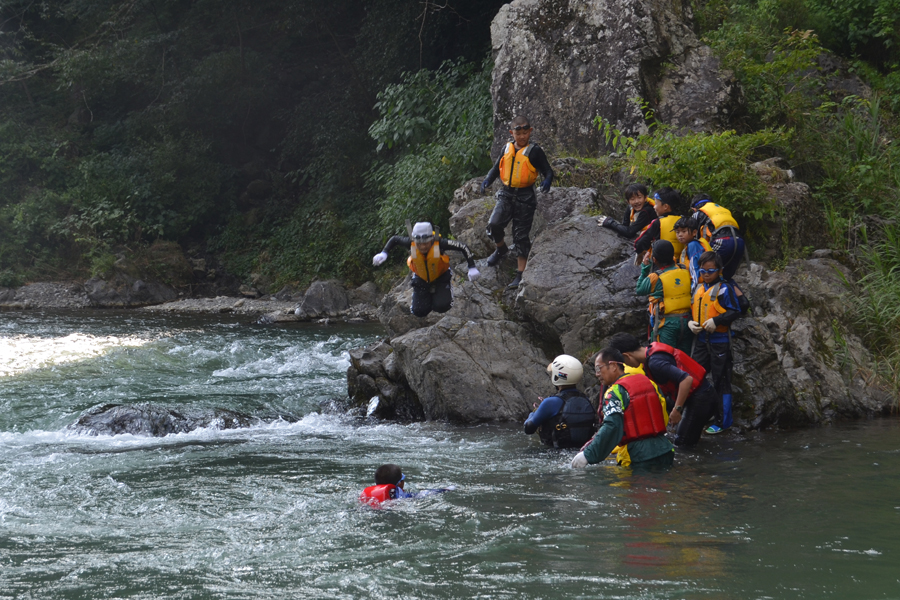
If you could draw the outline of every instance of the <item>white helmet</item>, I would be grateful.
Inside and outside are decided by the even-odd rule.
[[[551,378],[551,381],[554,386],[575,385],[581,381],[583,374],[583,368],[581,362],[577,359],[569,355],[559,355],[547,366],[547,371]]]
[[[433,242],[435,236],[432,225],[427,222],[418,222],[412,227],[411,233],[412,241],[426,243]]]

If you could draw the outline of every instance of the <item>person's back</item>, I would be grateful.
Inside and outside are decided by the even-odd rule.
[[[719,254],[723,264],[722,277],[727,280],[731,280],[736,272],[744,257],[746,249],[745,243],[741,235],[739,226],[731,211],[725,207],[713,202],[707,194],[700,193],[693,198],[691,208],[700,225],[700,237],[707,239],[712,250]]]
[[[674,248],[667,240],[659,240],[654,244],[652,255],[644,258],[640,275],[635,288],[636,295],[648,297],[648,310],[651,316],[649,341],[661,341],[689,352],[693,339],[687,324],[690,319],[691,293],[691,280],[688,270],[674,262]]]
[[[580,361],[568,355],[559,355],[546,368],[557,391],[555,395],[541,399],[524,424],[524,430],[527,435],[539,432],[541,442],[550,447],[563,448],[581,447],[595,432],[597,420],[596,411],[588,399],[575,386],[581,379],[583,372]]]

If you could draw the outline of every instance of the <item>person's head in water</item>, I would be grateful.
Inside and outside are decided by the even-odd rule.
[[[597,356],[595,360],[595,374],[606,386],[610,386],[624,374],[625,359],[619,351],[613,348],[604,348]]]
[[[609,347],[621,353],[625,364],[631,367],[638,367],[644,362],[646,354],[646,348],[642,347],[640,341],[634,336],[627,333],[621,332],[612,336],[609,342]]]
[[[395,464],[384,464],[377,468],[375,472],[375,481],[376,485],[383,485],[392,484],[402,488],[405,480],[405,476],[399,466]]]
[[[574,388],[581,381],[583,373],[583,368],[581,362],[577,359],[569,355],[558,355],[547,367],[547,372],[550,376],[552,384],[560,389],[569,388]]]
[[[714,251],[709,251],[702,253],[698,260],[699,270],[699,274],[703,282],[707,285],[713,284],[719,279],[722,267],[722,261],[720,256]]]
[[[670,266],[674,263],[674,246],[667,240],[658,240],[653,244],[652,251],[652,258],[657,268],[664,268]]]
[[[527,117],[521,115],[514,117],[510,123],[510,133],[513,137],[515,141],[515,145],[519,148],[523,148],[529,144],[531,133],[532,135],[533,130]]]
[[[670,187],[662,187],[656,191],[653,196],[655,203],[654,208],[657,214],[660,218],[668,215],[678,210],[681,200],[681,196],[679,192]]]
[[[426,255],[431,248],[435,240],[435,232],[432,224],[428,222],[418,222],[413,226],[411,236],[419,252]]]

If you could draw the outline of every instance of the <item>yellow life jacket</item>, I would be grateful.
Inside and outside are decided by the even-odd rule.
[[[720,281],[710,286],[701,282],[697,287],[694,294],[692,306],[692,310],[693,320],[701,324],[705,323],[708,319],[713,318],[725,313],[726,309],[719,304],[718,299],[718,295],[721,285]],[[716,332],[723,333],[727,332],[729,328],[725,325],[716,326]]]
[[[412,272],[427,282],[433,281],[446,272],[449,268],[449,256],[440,254],[439,243],[439,237],[435,234],[435,239],[430,250],[424,255],[419,252],[415,242],[411,242],[410,256],[406,262]]]
[[[689,262],[687,255],[687,246],[689,245],[685,245],[680,256],[679,262],[683,265],[688,268],[690,267]],[[703,247],[705,251],[711,251],[712,249],[710,243],[704,237],[699,237],[698,239],[694,240],[700,243]]]
[[[681,217],[674,215],[669,215],[664,217],[659,218],[660,235],[660,239],[666,240],[673,244],[674,252],[673,256],[677,258],[680,257],[685,245],[678,241],[676,233],[673,231],[674,225]]]
[[[661,281],[663,285],[663,301],[650,297],[650,311],[654,313],[654,305],[658,304],[658,316],[688,312],[691,308],[691,278],[688,270],[682,265],[676,264],[674,268],[661,272],[650,273],[651,291],[655,286],[657,281]],[[665,322],[660,321],[660,326]]]
[[[507,144],[505,153],[501,158],[499,168],[501,181],[508,187],[517,188],[526,188],[533,185],[537,178],[537,169],[530,163],[529,155],[535,144],[529,144],[524,148],[517,151],[514,144],[510,142]]]
[[[706,226],[702,233],[708,238],[712,237],[715,231],[723,227],[732,227],[736,230],[740,229],[730,210],[720,205],[710,202],[705,202],[698,210],[704,213],[711,221],[713,227]]]

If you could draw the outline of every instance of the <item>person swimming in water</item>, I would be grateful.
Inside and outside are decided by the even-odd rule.
[[[420,498],[453,490],[454,487],[422,490],[415,493],[406,492],[404,488],[406,478],[400,466],[391,463],[379,466],[375,472],[375,485],[365,488],[360,496],[360,502],[370,506],[376,507],[387,501],[411,498]]]

